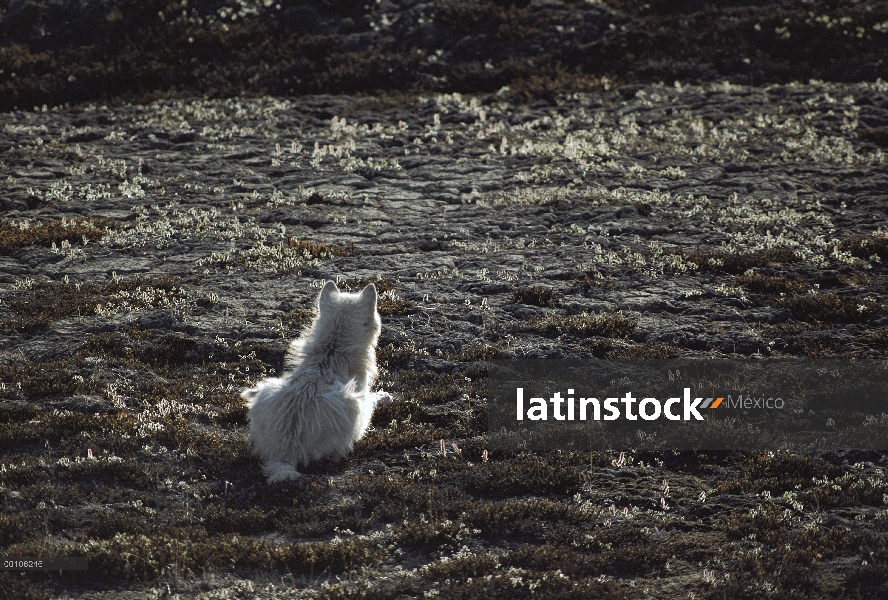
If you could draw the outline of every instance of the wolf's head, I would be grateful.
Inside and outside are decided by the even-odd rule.
[[[335,342],[336,347],[343,350],[354,349],[367,349],[375,347],[381,328],[381,320],[377,310],[377,292],[375,286],[371,283],[358,293],[341,292],[334,282],[328,280],[318,297],[317,306],[317,315],[314,325],[317,334],[325,338],[329,342]]]

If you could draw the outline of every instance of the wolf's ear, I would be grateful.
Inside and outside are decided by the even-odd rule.
[[[329,305],[332,301],[334,294],[339,294],[339,289],[333,281],[327,281],[322,289],[318,299],[318,303],[319,307],[323,307],[325,305]]]
[[[371,283],[364,288],[360,293],[359,300],[361,304],[375,310],[377,303],[377,292],[374,284]]]

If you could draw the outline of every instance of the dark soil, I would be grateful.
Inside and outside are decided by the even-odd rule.
[[[435,92],[494,92],[508,86],[510,98],[551,98],[562,92],[597,89],[604,77],[631,94],[635,84],[679,80],[692,83],[726,80],[742,84],[783,83],[816,79],[850,82],[888,79],[888,2],[846,2],[810,0],[704,2],[700,0],[614,0],[605,3],[576,0],[466,0],[271,1],[249,0],[122,0],[111,2],[49,2],[45,0],[1,0],[0,5],[0,110],[90,102],[141,101],[165,97],[213,97],[316,94],[425,94]]]

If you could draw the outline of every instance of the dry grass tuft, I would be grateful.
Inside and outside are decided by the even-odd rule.
[[[560,335],[566,333],[587,336],[596,336],[616,338],[628,337],[634,333],[637,327],[637,321],[626,317],[621,312],[596,316],[581,315],[575,316],[561,316],[554,314],[550,314],[543,317],[535,316],[528,321],[514,326],[517,331],[537,333],[548,335]]]
[[[871,127],[859,130],[858,134],[860,138],[888,148],[888,126],[877,126],[875,127]]]
[[[772,265],[797,263],[799,259],[791,250],[784,248],[771,248],[745,253],[739,253],[720,250],[712,250],[689,252],[681,252],[685,259],[698,265],[701,270],[721,271],[736,275],[744,273],[751,269],[767,267]]]
[[[391,280],[380,276],[372,277],[352,278],[343,280],[337,283],[338,287],[343,290],[353,292],[359,291],[371,283],[376,287],[378,294],[383,294],[396,290],[396,283]]]
[[[512,354],[507,347],[500,342],[490,344],[482,344],[469,346],[465,346],[452,355],[452,359],[461,362],[471,362],[492,360],[497,359],[510,358]]]
[[[553,308],[557,307],[562,295],[549,287],[536,285],[531,287],[521,288],[514,288],[513,293],[514,301],[519,303],[536,306]]]
[[[877,256],[882,261],[888,261],[888,236],[880,235],[872,235],[870,236],[856,236],[843,240],[841,245],[842,249],[849,252],[854,256],[863,259],[869,259],[873,256]]]
[[[28,333],[47,326],[51,323],[68,317],[94,315],[104,307],[109,309],[109,297],[119,296],[121,302],[137,303],[140,308],[167,308],[173,303],[186,300],[187,292],[182,286],[186,281],[175,276],[164,275],[160,276],[141,276],[125,279],[117,278],[101,283],[67,283],[53,281],[35,284],[27,289],[17,291],[4,303],[14,312],[12,317],[0,322],[0,331]]]
[[[888,327],[885,326],[872,330],[869,335],[869,338],[873,343],[883,345],[888,345]]]
[[[48,220],[31,222],[26,225],[7,222],[0,222],[0,255],[8,255],[20,248],[36,245],[50,247],[54,244],[59,245],[66,241],[72,245],[95,240],[101,237],[104,232],[114,227],[116,223],[113,219],[101,217],[53,221]]]
[[[298,239],[288,236],[286,242],[288,247],[300,253],[307,258],[323,258],[335,256],[346,256],[355,254],[354,248],[337,245],[333,245],[321,242],[315,242]]]
[[[777,295],[784,294],[796,294],[804,291],[804,284],[802,280],[797,278],[789,278],[756,273],[749,275],[738,275],[735,282],[748,288],[752,291],[759,294]]]
[[[381,297],[378,302],[377,308],[381,316],[403,316],[409,314],[413,306],[411,302],[402,299],[389,297]]]
[[[795,294],[780,299],[777,305],[791,310],[794,318],[804,321],[824,323],[868,323],[872,317],[880,312],[880,306],[872,299],[859,299],[828,292],[817,293]]]
[[[587,273],[581,278],[572,279],[568,282],[571,287],[586,293],[595,290],[609,291],[622,289],[622,285],[614,278],[607,276],[591,276]]]
[[[681,357],[681,349],[673,343],[669,342],[650,342],[643,344],[634,344],[624,348],[615,349],[607,354],[608,358],[658,360],[675,359]]]

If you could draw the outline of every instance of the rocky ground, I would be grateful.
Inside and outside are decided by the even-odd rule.
[[[0,598],[157,598],[879,598],[888,596],[888,453],[845,449],[831,452],[649,452],[626,448],[590,452],[493,450],[487,430],[487,360],[498,358],[885,358],[888,353],[888,158],[888,89],[881,61],[888,11],[882,3],[734,3],[718,10],[693,3],[383,3],[362,7],[348,3],[276,4],[0,2],[0,103],[0,199],[0,544],[10,556],[88,555],[87,572],[0,572]],[[346,461],[313,465],[299,482],[267,486],[249,449],[241,389],[282,369],[286,345],[311,319],[313,301],[326,278],[354,290],[374,281],[381,295],[380,381],[398,400],[377,410],[371,430]]]
[[[486,461],[485,359],[506,357],[637,358],[724,356],[886,357],[886,204],[888,181],[882,129],[888,122],[885,84],[655,85],[521,105],[490,96],[435,95],[404,102],[336,96],[188,101],[6,113],[2,120],[2,357],[3,541],[15,555],[67,554],[91,557],[86,574],[4,576],[3,586],[34,597],[123,598],[127,589],[162,597],[414,597],[525,597],[536,589],[548,597],[846,597],[884,594],[888,456],[877,453],[489,453]],[[372,430],[345,463],[317,466],[299,483],[266,486],[248,450],[241,388],[281,369],[285,346],[311,318],[313,300],[324,278],[354,290],[373,280],[382,294],[381,385],[399,400],[376,411]]]

